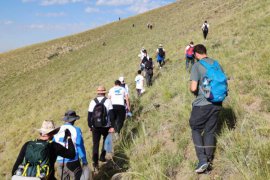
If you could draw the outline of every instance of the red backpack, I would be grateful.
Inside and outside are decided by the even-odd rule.
[[[193,56],[194,52],[193,54],[194,47],[190,46],[187,51],[187,55],[189,56]]]

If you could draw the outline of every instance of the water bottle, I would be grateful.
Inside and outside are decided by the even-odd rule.
[[[15,175],[22,176],[24,168],[24,165],[19,165],[17,171],[16,169]]]

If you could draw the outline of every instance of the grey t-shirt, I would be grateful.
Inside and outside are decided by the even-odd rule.
[[[197,81],[198,83],[198,88],[197,86],[198,91],[196,99],[193,101],[192,105],[195,106],[204,106],[212,103],[205,98],[203,94],[203,93],[199,87],[200,87],[202,80],[202,79],[206,72],[206,69],[201,65],[199,61],[192,66],[192,67],[190,79],[192,81]],[[203,58],[204,61],[210,64],[213,64],[214,60],[210,58],[206,57],[208,58]]]

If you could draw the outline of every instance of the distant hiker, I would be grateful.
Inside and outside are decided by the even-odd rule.
[[[106,152],[104,148],[104,143],[108,133],[112,133],[114,132],[114,128],[113,128],[115,124],[113,114],[113,107],[110,99],[106,98],[105,95],[106,91],[105,87],[101,86],[100,85],[97,89],[97,97],[92,100],[91,101],[89,105],[88,112],[88,126],[92,134],[93,149],[92,156],[94,170],[98,170],[99,166],[98,161],[99,160],[103,162],[106,162],[105,155],[106,157]],[[103,136],[102,148],[100,158],[99,155],[99,147],[101,136]]]
[[[150,23],[148,23],[147,26],[148,30],[150,27]]]
[[[43,179],[56,180],[55,175],[54,177],[55,172],[54,165],[56,161],[57,156],[61,156],[67,158],[74,158],[76,154],[75,153],[75,148],[73,143],[71,139],[71,134],[69,130],[64,131],[64,141],[66,141],[66,148],[56,142],[52,142],[53,135],[59,131],[59,128],[55,128],[54,122],[49,120],[44,120],[41,127],[42,128],[38,129],[40,135],[38,139],[31,141],[26,142],[21,149],[21,150],[13,167],[12,171],[12,175],[16,174],[16,176],[20,176],[37,177]],[[15,179],[17,177],[12,177]]]
[[[111,101],[113,106],[113,113],[115,121],[114,130],[115,128],[116,133],[120,133],[121,128],[122,129],[125,119],[126,115],[125,105],[125,101],[126,99],[127,108],[130,113],[130,106],[128,94],[125,88],[121,87],[121,82],[118,80],[116,80],[114,84],[116,85],[110,89],[109,92],[108,97]]]
[[[135,24],[133,24],[132,27],[135,27]]]
[[[104,43],[101,45],[106,46],[106,42],[102,42]]]
[[[147,59],[149,58],[147,54],[147,51],[143,46],[142,49],[141,49],[139,54],[138,55],[139,59],[140,57],[140,64],[142,60],[146,55]]]
[[[135,78],[136,88],[138,97],[140,97],[144,90],[144,78],[141,74],[141,70],[138,70],[137,75]]]
[[[140,64],[140,69],[142,72],[142,74],[144,77],[146,72],[145,71],[145,64],[147,60],[148,62],[149,57],[146,49],[143,50],[143,54]]]
[[[152,30],[153,26],[151,23],[149,26],[150,30]]]
[[[192,102],[192,110],[189,122],[192,132],[192,136],[195,147],[196,152],[199,162],[195,170],[198,173],[202,173],[207,170],[210,166],[212,162],[214,156],[214,152],[216,144],[216,135],[218,116],[220,111],[222,107],[222,102],[227,95],[227,80],[225,75],[221,67],[218,62],[212,59],[207,56],[207,51],[204,45],[199,44],[194,47],[194,52],[195,58],[199,61],[194,64],[192,68],[190,78],[191,82],[190,87],[190,91],[196,95],[196,99]]]
[[[123,76],[122,76],[120,77],[119,78],[120,83],[121,81],[121,85],[120,86],[126,89],[126,91],[129,99],[129,89],[128,84],[126,84]],[[127,118],[128,116],[132,116],[131,112],[129,112],[128,107],[126,100],[125,99],[125,104],[126,114]]]
[[[78,180],[81,178],[82,172],[82,167],[80,161],[82,162],[83,166],[84,167],[88,167],[88,162],[86,157],[86,153],[83,139],[81,129],[78,127],[74,126],[75,122],[75,121],[80,119],[80,115],[79,117],[74,110],[70,110],[65,113],[63,118],[64,124],[60,128],[59,132],[55,135],[54,136],[54,141],[60,144],[64,147],[65,147],[65,142],[63,141],[64,137],[64,133],[67,128],[71,133],[71,138],[76,148],[76,156],[73,158],[68,158],[70,159],[60,157],[60,156],[57,157],[58,169],[58,175],[64,179],[71,179]]]
[[[157,50],[156,51],[157,62],[159,63],[159,67],[161,68],[164,63],[165,65],[165,58],[166,54],[165,49],[164,49],[162,44],[159,44],[159,46]]]
[[[120,16],[119,18],[119,22],[121,20]]]
[[[202,26],[201,28],[203,32],[204,39],[206,40],[209,29],[209,23],[208,25],[207,21],[205,21]]]
[[[145,66],[146,76],[145,75],[146,79],[146,83],[147,87],[152,86],[152,82],[153,72],[154,65],[152,59],[153,58],[148,58],[150,59],[145,62]]]
[[[191,68],[194,63],[194,54],[193,49],[194,51],[194,44],[192,40],[189,45],[185,48],[185,52],[186,64],[186,70],[189,71],[190,71]],[[191,65],[189,69],[189,64],[191,64]]]

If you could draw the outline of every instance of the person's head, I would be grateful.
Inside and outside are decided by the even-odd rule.
[[[194,45],[193,40],[192,42],[191,40],[190,45]]]
[[[121,84],[122,83],[118,80],[116,80],[114,84],[116,85],[114,86],[120,86]]]
[[[138,70],[137,73],[140,74],[141,74],[141,70]]]
[[[207,23],[206,19],[204,23]]]
[[[66,123],[69,123],[74,124],[76,120],[80,119],[80,115],[79,117],[74,110],[68,110],[67,113],[66,111],[62,120]]]
[[[119,80],[121,83],[122,84],[126,83],[124,81],[124,77],[122,76],[118,78],[120,79]]]
[[[195,57],[195,58],[199,60],[205,57],[207,57],[207,51],[206,47],[202,44],[198,44],[194,46],[194,51],[193,49]]]
[[[56,134],[59,130],[61,128],[57,127],[59,128],[56,128],[53,121],[51,120],[44,120],[40,129],[36,129],[38,132],[39,130],[40,138],[40,139],[45,140],[50,140],[52,139],[54,134]]]
[[[147,50],[145,48],[142,52],[146,54],[147,52]]]
[[[100,96],[105,96],[106,90],[107,89],[103,86],[98,86],[97,91],[97,95]]]
[[[149,61],[152,61],[152,58],[149,58]]]

